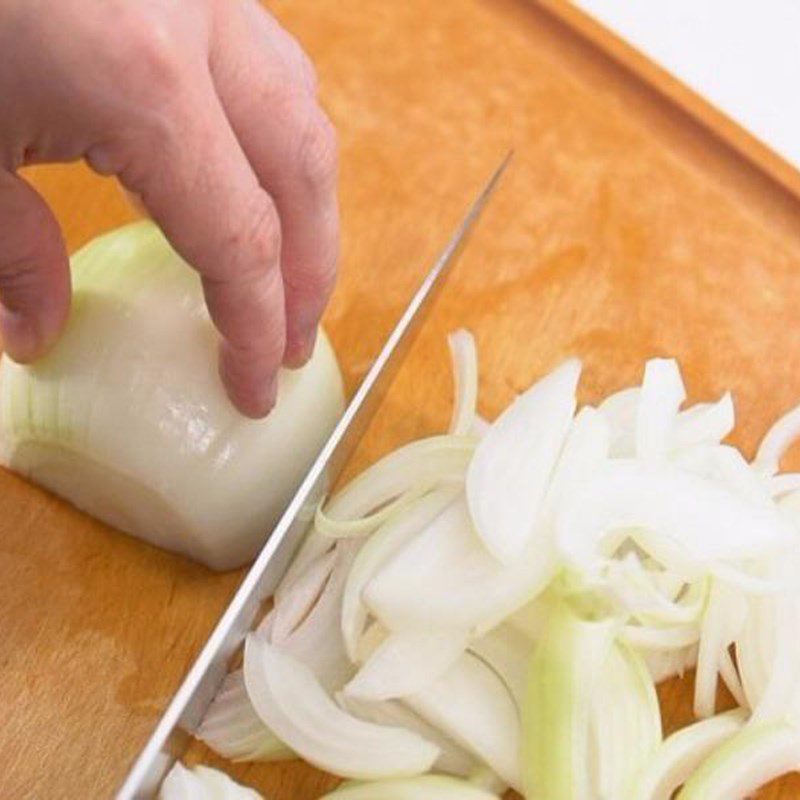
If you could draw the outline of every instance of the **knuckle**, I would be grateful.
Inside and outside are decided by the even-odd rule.
[[[246,274],[251,274],[255,277],[262,274],[265,269],[277,267],[279,261],[281,248],[281,230],[279,218],[272,202],[266,195],[260,193],[245,213],[240,218],[231,235],[230,245],[234,252],[241,252],[245,258],[244,270]]]
[[[328,188],[335,182],[338,168],[338,152],[337,139],[334,127],[323,113],[318,113],[306,124],[300,136],[299,143],[299,166],[300,172],[304,179],[310,183]]]
[[[138,102],[160,106],[169,101],[182,79],[182,69],[179,44],[172,26],[168,21],[154,14],[138,10],[134,6],[132,10],[126,10],[117,28],[118,34],[112,50],[115,71]]]

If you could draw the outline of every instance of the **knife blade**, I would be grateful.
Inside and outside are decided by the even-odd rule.
[[[494,190],[511,157],[510,151],[491,175],[419,287],[367,373],[335,428],[268,539],[138,757],[117,795],[117,800],[142,800],[153,796],[165,774],[188,746],[191,731],[196,729],[228,671],[229,661],[251,627],[264,600],[271,595],[313,519],[317,504],[334,483],[366,429],[421,326],[426,315]]]

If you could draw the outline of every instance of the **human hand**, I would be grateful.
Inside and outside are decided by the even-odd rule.
[[[294,39],[253,0],[105,0],[91,4],[83,0],[4,0],[0,5],[0,326],[9,356],[24,363],[42,355],[55,343],[68,315],[70,290],[67,254],[58,224],[42,198],[15,171],[24,164],[85,159],[99,174],[114,175],[139,198],[179,253],[200,273],[210,314],[221,335],[220,372],[231,399],[243,413],[255,417],[266,414],[275,402],[277,368],[304,364],[312,352],[316,328],[333,286],[338,246],[335,133],[316,100],[314,69]]]

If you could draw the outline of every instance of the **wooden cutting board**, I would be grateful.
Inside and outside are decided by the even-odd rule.
[[[402,442],[445,426],[451,393],[445,333],[462,325],[476,332],[481,356],[481,411],[491,416],[532,380],[570,354],[584,358],[581,399],[590,402],[639,378],[645,357],[673,354],[681,360],[693,399],[711,399],[732,388],[741,422],[734,439],[749,454],[773,418],[800,400],[800,222],[796,198],[534,4],[517,0],[464,0],[457,2],[354,0],[275,0],[274,10],[314,56],[321,78],[321,96],[340,132],[343,247],[340,284],[326,320],[352,391],[429,262],[490,170],[510,146],[516,160],[358,455],[362,464]],[[107,529],[25,482],[0,470],[0,798],[105,798],[113,793],[241,577],[238,573],[218,575]],[[33,169],[28,176],[55,207],[71,248],[133,216],[115,185],[77,166]],[[270,800],[313,800],[331,781],[297,763],[279,767],[236,766],[234,774],[257,785]],[[691,686],[686,682],[663,689],[667,728],[687,721]],[[800,781],[790,779],[762,793],[765,798],[800,797]]]

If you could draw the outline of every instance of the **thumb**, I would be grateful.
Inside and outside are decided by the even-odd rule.
[[[28,362],[44,354],[56,341],[69,315],[70,279],[66,249],[57,221],[40,195],[18,175],[0,170],[0,330],[6,351],[15,361]]]

